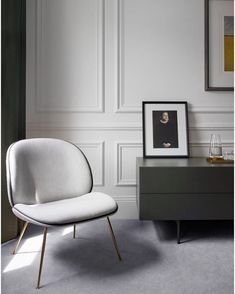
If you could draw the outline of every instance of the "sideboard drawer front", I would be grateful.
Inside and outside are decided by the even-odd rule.
[[[181,195],[177,194],[140,194],[139,212],[139,216],[141,220],[190,220],[199,219],[203,220],[216,219],[233,219],[234,213],[233,206],[233,194],[201,194],[197,195],[193,194],[185,194]]]
[[[139,174],[139,183],[140,193],[209,193],[233,193],[233,166],[229,167],[218,167],[214,168],[202,167],[199,168],[195,167],[188,168],[164,167],[152,167],[148,168],[140,167]]]

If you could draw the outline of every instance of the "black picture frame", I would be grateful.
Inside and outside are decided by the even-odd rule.
[[[204,0],[205,20],[204,19],[205,33],[204,32],[205,40],[204,39],[205,49],[205,91],[234,91],[234,87],[232,86],[212,86],[210,80],[211,76],[210,69],[210,44],[209,40],[210,36],[210,17],[209,19],[210,11],[210,2],[215,0]]]
[[[186,101],[142,101],[142,115],[143,137],[143,158],[189,158],[189,144],[188,140],[189,136],[188,131],[188,105]],[[163,119],[163,115],[165,115],[166,120]],[[164,140],[168,141],[170,142],[164,142]]]

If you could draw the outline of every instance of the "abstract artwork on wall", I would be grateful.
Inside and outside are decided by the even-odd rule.
[[[224,16],[224,71],[234,71],[234,17],[232,16]]]
[[[234,91],[234,33],[234,0],[205,0],[205,91]]]

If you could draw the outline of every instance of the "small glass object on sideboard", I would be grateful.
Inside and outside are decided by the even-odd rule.
[[[219,158],[217,159],[221,158],[221,159],[223,158],[222,151],[222,146],[221,139],[219,134],[212,134],[210,140],[209,157],[210,158]]]

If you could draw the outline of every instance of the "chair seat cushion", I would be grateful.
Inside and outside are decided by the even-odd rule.
[[[14,213],[19,217],[24,220],[29,221],[36,224],[47,225],[62,225],[71,223],[75,223],[95,218],[104,216],[112,213],[117,210],[117,204],[113,198],[106,194],[98,192],[93,192],[78,197],[38,204],[29,205],[27,204],[16,204],[13,208]]]

